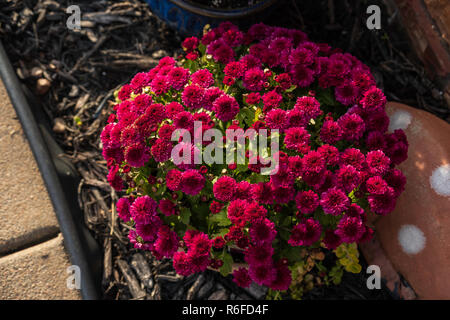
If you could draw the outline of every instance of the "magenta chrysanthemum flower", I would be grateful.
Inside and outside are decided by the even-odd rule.
[[[189,170],[184,171],[181,176],[181,181],[180,185],[181,187],[181,191],[189,195],[193,196],[198,194],[203,188],[205,184],[205,178],[198,171],[193,169],[189,169]]]
[[[214,78],[210,71],[206,69],[202,69],[195,72],[191,75],[191,79],[192,83],[201,86],[199,87],[207,88],[213,85],[214,83]]]
[[[325,160],[321,153],[317,151],[310,151],[303,157],[303,161],[304,171],[311,172],[320,173],[324,168],[325,170]]]
[[[273,222],[266,218],[262,219],[256,221],[252,223],[250,229],[249,227],[249,232],[250,238],[253,244],[258,246],[266,243],[270,243],[274,240],[277,233],[275,226]]]
[[[236,190],[237,186],[236,181],[232,178],[228,176],[221,176],[216,182],[213,187],[213,192],[215,197],[219,200],[224,201],[228,201],[232,200]]]
[[[235,225],[242,227],[244,226],[246,222],[245,215],[245,209],[248,204],[249,203],[245,200],[238,199],[230,202],[230,203],[227,210],[227,215],[231,222]]]
[[[343,165],[335,172],[338,186],[343,190],[347,192],[349,192],[356,188],[361,182],[361,177],[359,172],[352,166],[348,165]]]
[[[215,100],[213,104],[213,110],[216,114],[216,117],[222,121],[226,122],[233,119],[239,111],[239,105],[234,97],[227,95],[222,95]]]
[[[245,261],[251,265],[259,265],[270,264],[272,261],[272,256],[274,252],[274,250],[271,244],[269,243],[265,243],[260,245],[256,245],[249,246],[249,247],[245,252]]]
[[[281,131],[281,132],[285,129],[287,128],[288,124],[287,114],[285,110],[279,109],[271,109],[266,115],[265,120],[268,127],[272,129],[277,129]]]
[[[145,243],[142,239],[137,233],[136,231],[132,229],[132,230],[129,231],[128,238],[130,242],[133,246],[134,248],[142,250],[150,250],[152,249],[152,245],[148,243]]]
[[[361,99],[360,103],[364,109],[370,112],[371,112],[378,109],[383,109],[386,103],[386,99],[382,91],[378,88],[374,86],[373,86],[367,90],[364,94],[362,99]]]
[[[323,242],[326,248],[330,250],[333,250],[337,248],[342,242],[341,238],[337,235],[336,234],[334,230],[327,230],[325,233],[325,238],[324,236]]]
[[[157,139],[151,148],[151,153],[156,162],[164,162],[170,159],[172,148],[172,144],[170,141],[163,139]]]
[[[316,98],[312,97],[305,96],[301,97],[298,97],[296,103],[294,107],[296,110],[300,111],[304,118],[307,123],[312,119],[314,119],[320,115],[321,113],[320,104],[319,102]]]
[[[244,67],[242,63],[238,61],[234,61],[229,63],[225,66],[224,71],[225,75],[226,75],[233,78],[239,78],[243,76],[244,72]]]
[[[405,189],[406,182],[406,178],[400,170],[396,169],[390,169],[385,176],[385,179],[388,184],[394,189],[394,193],[397,198]]]
[[[254,265],[250,265],[249,268],[249,274],[251,279],[256,283],[260,285],[264,285],[269,286],[275,279],[277,275],[276,269],[273,266],[271,262],[270,264]]]
[[[364,224],[360,218],[347,216],[342,218],[338,224],[337,229],[335,233],[339,236],[342,241],[346,243],[350,243],[357,242],[361,238],[365,231],[365,227]]]
[[[275,263],[276,276],[272,282],[269,286],[272,290],[278,290],[283,291],[288,289],[292,281],[291,271],[289,270],[288,266],[280,263]]]
[[[248,270],[244,268],[238,268],[240,269],[235,269],[233,272],[233,282],[234,282],[239,286],[243,288],[246,288],[250,286],[252,282],[252,281],[248,273]]]
[[[182,251],[178,251],[180,252],[175,252],[173,256],[173,266],[177,274],[183,275],[184,276],[188,276],[193,273],[189,260],[186,253]]]
[[[314,72],[313,70],[309,68],[299,64],[300,65],[294,65],[289,68],[289,73],[292,79],[293,83],[299,86],[300,87],[306,87],[310,85],[314,80]]]
[[[336,100],[347,106],[353,104],[356,100],[359,92],[358,87],[355,86],[353,82],[349,81],[347,81],[335,88],[335,94]]]
[[[175,205],[172,201],[165,199],[163,199],[159,201],[159,205],[158,205],[160,212],[167,216],[174,215],[175,213]]]
[[[146,195],[145,196],[139,197],[134,201],[130,208],[130,212],[131,216],[136,223],[142,224],[146,224],[150,223],[153,217],[157,214],[156,209],[157,211],[158,204],[155,200],[150,197]]]
[[[285,133],[284,143],[287,149],[296,151],[302,153],[307,153],[310,147],[309,142],[310,135],[306,129],[302,127],[292,127],[287,129]]]
[[[252,222],[261,218],[265,217],[267,213],[267,210],[257,202],[254,201],[250,203],[245,207],[245,216],[247,220]]]
[[[375,151],[371,151],[366,154],[366,162],[369,168],[369,172],[372,174],[377,175],[384,175],[389,169],[390,164],[390,160],[381,150],[377,150]]]
[[[317,194],[313,191],[312,190],[308,190],[306,191],[302,191],[298,192],[295,198],[296,203],[297,207],[302,214],[309,214],[314,212],[317,208],[319,204],[319,198]]]
[[[366,182],[366,187],[367,191],[371,194],[383,194],[387,191],[388,185],[386,181],[380,176],[374,176],[369,178]]]
[[[310,218],[294,226],[291,232],[291,236],[287,243],[293,246],[309,246],[319,240],[322,232],[322,227],[320,224],[320,222],[312,218]]]
[[[262,96],[262,100],[264,105],[264,112],[268,112],[274,108],[278,108],[282,102],[283,98],[280,94],[275,91],[277,90],[273,90],[266,93]]]
[[[323,144],[325,145],[320,146],[317,150],[324,158],[327,165],[334,166],[338,164],[340,159],[340,157],[339,150],[335,147],[327,144]]]
[[[377,194],[370,195],[368,196],[368,200],[370,207],[371,211],[372,211],[377,214],[382,215],[386,215],[394,210],[396,202],[396,198],[395,196],[394,189],[390,187],[388,187],[386,192],[382,194],[377,195]]]
[[[346,113],[338,119],[338,123],[342,131],[343,138],[349,141],[356,141],[360,139],[364,133],[365,127],[364,120],[358,115],[354,113]]]
[[[263,88],[265,80],[265,76],[263,71],[261,69],[257,68],[253,68],[246,71],[243,78],[243,84],[246,89],[252,91],[261,91]]]
[[[138,143],[130,145],[125,149],[125,159],[130,166],[135,167],[140,167],[144,166],[146,162],[150,159],[150,148],[141,143]]]
[[[350,204],[349,198],[347,196],[343,191],[335,187],[323,193],[322,192],[320,203],[323,209],[326,214],[339,215],[343,213],[347,209]]]
[[[116,208],[118,216],[125,222],[127,222],[129,221],[131,217],[130,212],[130,202],[128,198],[121,198],[117,201],[116,206]]]
[[[359,149],[351,148],[349,148],[340,154],[340,161],[341,165],[350,165],[357,169],[358,171],[362,171],[365,168],[366,164],[365,157]]]
[[[176,90],[181,90],[187,83],[189,79],[189,73],[190,75],[189,69],[188,69],[181,67],[178,67],[174,68],[168,73],[167,78],[168,83]]]
[[[237,188],[235,194],[235,198],[238,199],[248,200],[248,201],[252,200],[251,191],[251,187],[252,187],[250,183],[244,180],[245,181],[242,181],[237,184]]]
[[[160,228],[157,234],[157,240],[155,241],[154,248],[157,253],[164,257],[171,258],[177,250],[179,246],[179,240],[177,234],[173,231],[167,226],[163,224]]]
[[[182,175],[181,171],[180,171],[176,169],[172,169],[170,170],[169,170],[166,176],[166,182],[167,188],[173,191],[177,191],[181,190],[181,183]]]
[[[193,84],[185,87],[183,92],[182,95],[182,100],[185,106],[192,109],[197,109],[202,107],[202,102],[204,97],[205,89],[197,85]]]
[[[136,223],[136,232],[144,241],[149,242],[154,242],[157,236],[158,231],[162,224],[162,222],[159,217],[156,216],[151,219],[149,223],[145,224]]]
[[[272,204],[273,201],[272,188],[270,183],[266,183],[262,182],[261,183],[253,184],[252,186],[251,193],[254,201],[256,201],[263,204]]]
[[[167,80],[167,78],[166,76],[158,75],[153,79],[151,83],[151,87],[153,91],[158,96],[168,92],[170,88],[170,86]]]
[[[334,144],[340,140],[341,140],[342,136],[342,130],[338,123],[334,121],[330,120],[326,120],[324,123],[320,132],[320,137],[323,142],[330,144]]]
[[[174,116],[183,111],[185,111],[183,106],[179,103],[175,101],[173,101],[165,106],[165,108],[167,115],[170,119],[174,119]]]

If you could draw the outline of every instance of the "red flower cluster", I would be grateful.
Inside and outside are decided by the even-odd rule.
[[[182,67],[171,57],[162,58],[156,68],[138,74],[118,91],[115,112],[102,132],[103,155],[109,167],[108,181],[116,191],[127,190],[128,195],[117,201],[118,216],[132,227],[129,237],[135,247],[151,251],[157,258],[172,257],[176,272],[185,275],[203,271],[209,266],[231,272],[228,247],[241,247],[249,267],[234,271],[234,280],[238,285],[247,286],[253,281],[276,290],[287,290],[291,282],[289,263],[292,257],[281,255],[288,246],[309,246],[321,243],[328,249],[334,249],[341,244],[368,241],[373,232],[366,224],[368,212],[385,215],[394,209],[396,200],[405,188],[405,177],[394,166],[407,159],[408,142],[402,130],[386,133],[389,121],[384,109],[386,98],[377,87],[368,67],[351,55],[323,44],[310,42],[302,31],[256,24],[245,33],[229,22],[207,32],[202,39],[187,38],[182,45],[186,55]],[[261,175],[262,159],[246,150],[246,165],[198,163],[194,161],[212,141],[203,141],[199,144],[171,141],[172,134],[181,129],[195,136],[194,121],[202,122],[202,134],[208,129],[278,130],[280,135],[277,169],[272,175]],[[176,164],[172,160],[174,147],[180,154],[190,149],[191,160]]]

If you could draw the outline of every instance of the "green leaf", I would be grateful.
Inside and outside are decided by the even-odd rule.
[[[231,225],[231,221],[229,220],[227,216],[227,212],[224,210],[222,210],[222,211],[209,217],[209,222],[215,223],[219,226],[227,226]]]
[[[289,92],[288,93],[293,91],[298,87],[296,85],[292,85],[291,87],[285,90],[285,92]]]
[[[222,276],[226,276],[231,273],[232,269],[233,260],[230,254],[225,252],[224,251],[222,258],[223,264],[221,268],[220,267],[220,272]]]
[[[190,209],[188,208],[181,208],[180,212],[180,216],[181,222],[182,222],[187,225],[188,224],[189,224],[191,213]]]

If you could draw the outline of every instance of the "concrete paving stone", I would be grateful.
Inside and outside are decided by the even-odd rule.
[[[0,255],[11,252],[21,247],[47,239],[57,234],[59,229],[57,221],[46,189],[36,163],[15,112],[3,84],[0,79],[0,166],[1,170],[0,181]]]
[[[52,300],[81,299],[80,290],[76,289],[69,289],[67,286],[67,280],[71,274],[67,272],[67,268],[71,265],[63,245],[63,238],[60,233],[56,238],[37,245],[0,258],[0,299],[5,300]],[[69,283],[74,284],[74,282],[69,281]]]

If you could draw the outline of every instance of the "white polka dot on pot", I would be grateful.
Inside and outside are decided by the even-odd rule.
[[[409,112],[402,110],[397,110],[395,113],[390,116],[390,121],[388,131],[392,132],[397,129],[406,129],[410,124],[412,120],[412,116]]]
[[[446,164],[439,167],[434,170],[430,178],[430,183],[433,190],[438,194],[444,196],[450,196],[450,164]]]
[[[426,238],[423,232],[417,226],[413,225],[403,225],[400,229],[398,233],[398,240],[400,245],[402,249],[405,253],[410,255],[419,253],[425,248],[426,242]]]

